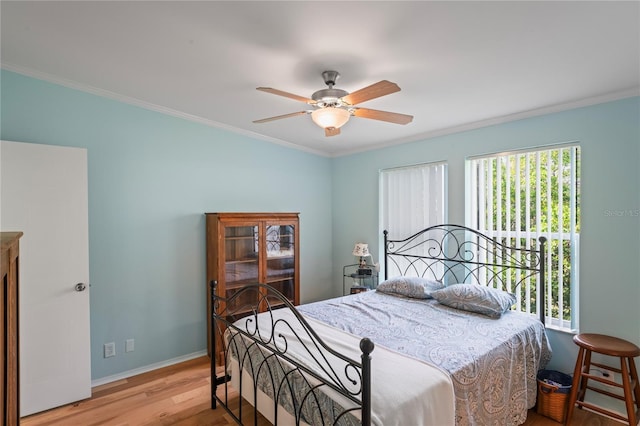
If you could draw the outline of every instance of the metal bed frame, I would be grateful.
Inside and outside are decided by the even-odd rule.
[[[523,233],[512,235],[495,231],[496,235],[491,237],[473,229],[461,225],[445,224],[430,227],[403,239],[390,239],[386,230],[384,232],[384,257],[385,281],[391,274],[405,276],[415,276],[429,278],[446,284],[461,283],[474,283],[512,292],[517,290],[520,285],[537,278],[536,286],[537,298],[536,308],[541,322],[545,324],[545,257],[546,237],[540,236],[538,248],[534,239]],[[508,245],[516,239],[516,245]]]
[[[371,354],[374,348],[373,342],[365,337],[360,342],[361,360],[352,359],[327,346],[286,297],[268,285],[254,284],[244,287],[228,298],[217,295],[216,280],[210,284],[212,304],[211,331],[227,338],[218,339],[212,335],[211,376],[211,408],[215,409],[218,402],[239,425],[246,416],[241,402],[235,410],[229,409],[230,393],[230,355],[244,353],[238,365],[241,372],[248,373],[252,379],[252,387],[248,393],[253,396],[253,424],[258,425],[257,395],[260,383],[271,390],[276,426],[279,420],[277,406],[288,398],[289,411],[297,425],[308,421],[310,410],[315,424],[371,424]],[[392,274],[432,278],[446,284],[470,282],[513,291],[529,280],[536,279],[537,305],[540,321],[545,324],[544,300],[545,282],[545,238],[540,236],[538,249],[532,238],[522,246],[523,235],[515,246],[508,245],[515,237],[498,235],[491,237],[464,226],[447,224],[430,227],[403,239],[391,239],[384,230],[384,255],[385,280]],[[292,332],[312,357],[314,365],[304,365],[288,354],[290,343],[276,331],[281,327]],[[328,391],[341,395],[350,404],[346,407],[338,407],[330,418],[321,412],[319,405],[320,394]],[[293,323],[274,317],[275,309],[289,309],[293,315]],[[270,321],[270,333],[263,335],[256,326],[261,312],[260,321]],[[328,361],[340,359],[343,376]],[[259,354],[259,360],[245,358],[250,351]],[[240,380],[240,389],[235,389],[241,396],[246,393]],[[222,353],[219,367],[216,362],[218,353]],[[359,413],[359,420],[351,414]],[[216,348],[221,341],[223,348]]]
[[[212,281],[210,285],[213,304],[212,331],[228,338],[223,339],[222,374],[218,377],[216,338],[212,335],[211,378],[212,409],[216,409],[216,403],[220,403],[238,424],[242,424],[243,408],[241,403],[236,412],[229,408],[229,355],[241,353],[240,371],[249,373],[253,380],[253,414],[254,424],[258,424],[257,394],[261,375],[263,385],[266,377],[268,390],[272,390],[275,418],[274,424],[278,425],[278,412],[277,405],[287,399],[292,407],[296,426],[305,420],[305,412],[313,411],[311,417],[320,418],[322,424],[334,424],[353,423],[353,418],[346,419],[351,412],[359,411],[361,420],[357,424],[371,425],[371,353],[374,348],[373,342],[367,338],[360,339],[361,360],[357,361],[341,354],[326,344],[284,295],[270,286],[262,284],[253,284],[246,286],[228,298],[216,295],[217,281]],[[351,403],[348,407],[339,407],[333,418],[329,420],[319,408],[320,394],[329,389],[342,396]],[[288,354],[290,343],[278,331],[281,327],[292,331],[314,360],[314,365],[304,365]],[[288,309],[294,314],[294,322],[289,322],[273,316],[274,309]],[[259,312],[264,312],[260,320],[268,319],[272,331],[264,336],[257,327]],[[341,361],[344,376],[340,376],[334,366],[330,363],[329,358],[335,363],[336,359]],[[250,352],[258,354],[259,360],[247,359]],[[249,304],[235,302],[249,299],[256,300]],[[218,386],[223,386],[223,393],[219,396],[217,392]],[[237,393],[243,395],[242,383]],[[301,380],[304,385],[300,390]]]

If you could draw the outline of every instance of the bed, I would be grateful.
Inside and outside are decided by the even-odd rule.
[[[545,260],[544,239],[536,240],[525,235],[516,238],[485,234],[459,225],[438,225],[420,231],[406,238],[394,239],[384,232],[384,280],[375,290],[294,307],[280,294],[268,286],[256,284],[241,291],[258,293],[251,315],[236,317],[226,309],[228,300],[216,295],[215,282],[211,283],[213,304],[212,331],[223,335],[223,365],[218,366],[212,357],[212,409],[220,403],[239,424],[255,423],[259,413],[272,424],[349,425],[465,425],[484,424],[517,425],[526,421],[527,410],[535,405],[537,388],[536,373],[550,360],[551,352],[544,329],[544,298]],[[252,409],[230,408],[229,403],[233,390],[252,404]],[[537,316],[518,311],[527,308]],[[246,310],[246,306],[235,306],[238,312]]]

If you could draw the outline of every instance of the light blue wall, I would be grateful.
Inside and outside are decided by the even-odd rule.
[[[333,251],[334,281],[341,280],[340,265],[353,260],[350,251],[356,241],[370,242],[375,253],[382,247],[378,230],[378,177],[380,169],[426,162],[446,160],[448,165],[449,222],[464,224],[464,160],[469,156],[568,142],[579,142],[582,148],[582,200],[580,289],[581,331],[615,335],[640,345],[640,225],[638,214],[640,207],[640,98],[635,97],[614,102],[531,118],[335,159],[332,163],[333,183]],[[571,335],[550,330],[548,334],[555,352],[549,368],[572,373],[577,351]],[[614,216],[611,212],[622,212],[622,216]]]
[[[306,302],[326,298],[334,294],[328,283],[331,273],[331,196],[330,159],[264,142],[12,73],[3,71],[1,75],[1,139],[6,140],[83,147],[88,150],[92,376],[96,379],[203,350],[206,346],[205,283],[205,223],[203,213],[209,211],[250,211],[301,212],[301,301]],[[102,358],[102,344],[116,341],[117,357],[106,359]],[[124,353],[124,341],[129,338],[135,338],[135,352]]]
[[[582,147],[581,330],[616,335],[640,344],[640,220],[634,215],[610,216],[610,211],[637,211],[640,207],[640,122],[640,98],[632,98],[518,121],[334,159],[308,154],[4,71],[1,75],[1,139],[88,148],[91,293],[92,377],[96,379],[205,349],[204,250],[204,211],[299,211],[301,215],[301,293],[303,303],[342,294],[342,265],[355,261],[351,253],[355,241],[367,241],[375,254],[379,248],[378,215],[378,174],[380,169],[431,161],[448,161],[449,222],[464,223],[464,161],[469,156],[578,140]],[[570,372],[577,354],[570,335],[549,331],[554,353],[551,368]],[[115,340],[121,349],[126,338],[136,338],[135,352],[103,360],[102,343]]]

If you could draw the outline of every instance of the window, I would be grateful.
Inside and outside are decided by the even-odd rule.
[[[467,225],[497,239],[505,244],[528,248],[537,247],[540,235],[547,237],[546,254],[546,325],[566,330],[578,330],[579,253],[580,211],[580,147],[575,145],[568,145],[523,152],[507,153],[467,160],[467,201],[466,205]],[[537,282],[533,279],[527,281],[517,289],[506,289],[516,292],[518,303],[516,309],[535,314],[539,308],[536,304]]]
[[[405,167],[382,170],[380,178],[381,224],[382,230],[388,230],[390,235],[394,238],[402,238],[407,237],[418,230],[434,225],[443,224],[446,216],[446,186],[445,182],[446,170],[446,163],[439,162]]]

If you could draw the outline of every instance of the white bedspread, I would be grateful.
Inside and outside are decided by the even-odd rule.
[[[416,359],[402,355],[383,347],[376,347],[371,355],[372,372],[371,376],[372,390],[372,423],[381,426],[428,426],[446,426],[455,424],[455,400],[452,382],[448,374],[439,368]],[[354,360],[361,360],[361,354],[359,346],[361,338],[309,318],[307,321],[328,346]],[[305,335],[295,336],[294,330],[284,326],[276,326],[276,334],[287,340],[287,355],[292,356],[310,366],[314,366],[311,356],[302,345],[310,347],[313,342]],[[268,315],[263,314],[259,316],[259,329],[262,336],[270,336],[272,320]],[[288,309],[273,310],[274,318],[284,320],[291,324],[297,324],[295,317]],[[338,375],[345,379],[344,364],[335,359],[329,358],[331,364]],[[321,369],[313,367],[314,371],[321,373]],[[235,324],[244,324],[244,319]],[[297,343],[299,337],[303,344]],[[339,404],[341,399],[336,398]]]

